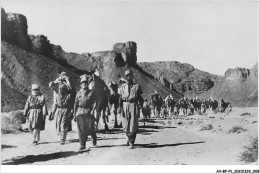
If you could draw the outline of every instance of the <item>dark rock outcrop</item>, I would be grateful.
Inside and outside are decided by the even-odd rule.
[[[43,35],[31,35],[28,37],[30,37],[32,44],[32,52],[43,55],[44,56],[49,57],[55,59],[59,61],[66,61],[65,57],[65,53],[61,47],[62,46],[56,45],[51,44],[47,37]]]
[[[32,44],[31,46],[31,41],[28,35],[27,30],[28,26],[27,25],[27,20],[25,16],[20,14],[14,13],[6,13],[4,9],[2,7],[1,9],[1,39],[5,41],[18,46],[26,50],[31,50]]]
[[[126,64],[132,66],[136,64],[137,60],[136,51],[137,53],[137,45],[136,43],[132,41],[129,41],[125,43],[118,43],[114,44],[113,49],[113,51],[117,54],[116,56],[118,60],[122,59],[119,57],[123,57],[122,58],[125,63]]]

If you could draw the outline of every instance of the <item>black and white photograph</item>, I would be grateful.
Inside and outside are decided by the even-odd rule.
[[[137,0],[1,0],[1,169],[3,173],[46,173],[50,172],[69,173],[226,173],[259,173],[258,143],[259,131],[258,85],[259,37],[259,0]]]

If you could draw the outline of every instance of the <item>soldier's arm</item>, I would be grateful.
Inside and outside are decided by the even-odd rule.
[[[144,100],[142,96],[143,93],[141,88],[139,85],[137,93],[138,95],[137,94],[138,98],[139,106],[142,107],[144,102]]]
[[[57,106],[56,101],[57,95],[54,96],[54,97],[52,109],[49,116],[49,120],[53,120],[54,118],[54,114],[56,111]]]
[[[24,119],[26,119],[28,114],[28,112],[30,108],[29,107],[29,102],[30,98],[29,96],[26,102],[26,105],[25,106],[23,116],[24,114]]]
[[[78,96],[78,92],[75,98],[74,107],[73,113],[74,111],[73,118],[75,122],[76,120],[76,115],[79,104]]]
[[[122,97],[121,90],[122,90],[121,87],[118,89],[119,99],[119,113],[121,114],[122,113],[123,105]]]
[[[43,103],[44,103],[42,108],[42,112],[45,119],[48,114],[48,110],[46,104],[45,98],[43,95]]]
[[[97,97],[94,92],[92,92],[91,101],[93,103],[91,113],[91,115],[94,115],[94,111],[96,110],[96,105]]]

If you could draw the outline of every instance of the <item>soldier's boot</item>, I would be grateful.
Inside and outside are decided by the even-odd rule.
[[[105,131],[108,132],[110,131],[108,126],[105,122]]]
[[[114,127],[115,128],[119,128],[119,126],[117,122],[115,120]]]

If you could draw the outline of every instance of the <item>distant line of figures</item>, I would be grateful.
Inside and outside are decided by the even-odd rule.
[[[182,115],[186,116],[194,114],[196,112],[200,112],[204,114],[207,113],[215,113],[220,112],[222,113],[226,111],[231,111],[232,109],[231,102],[220,99],[219,101],[215,100],[211,97],[208,100],[204,99],[199,99],[197,96],[191,99],[186,98],[184,97],[178,100],[175,100],[172,95],[173,94],[169,94],[164,100],[156,90],[154,93],[150,95],[151,99],[151,103],[150,104],[146,98],[146,103],[144,103],[143,114],[146,115],[149,109],[147,108],[151,108],[155,116],[158,117],[160,116],[165,118],[165,117],[173,115],[177,116]]]

